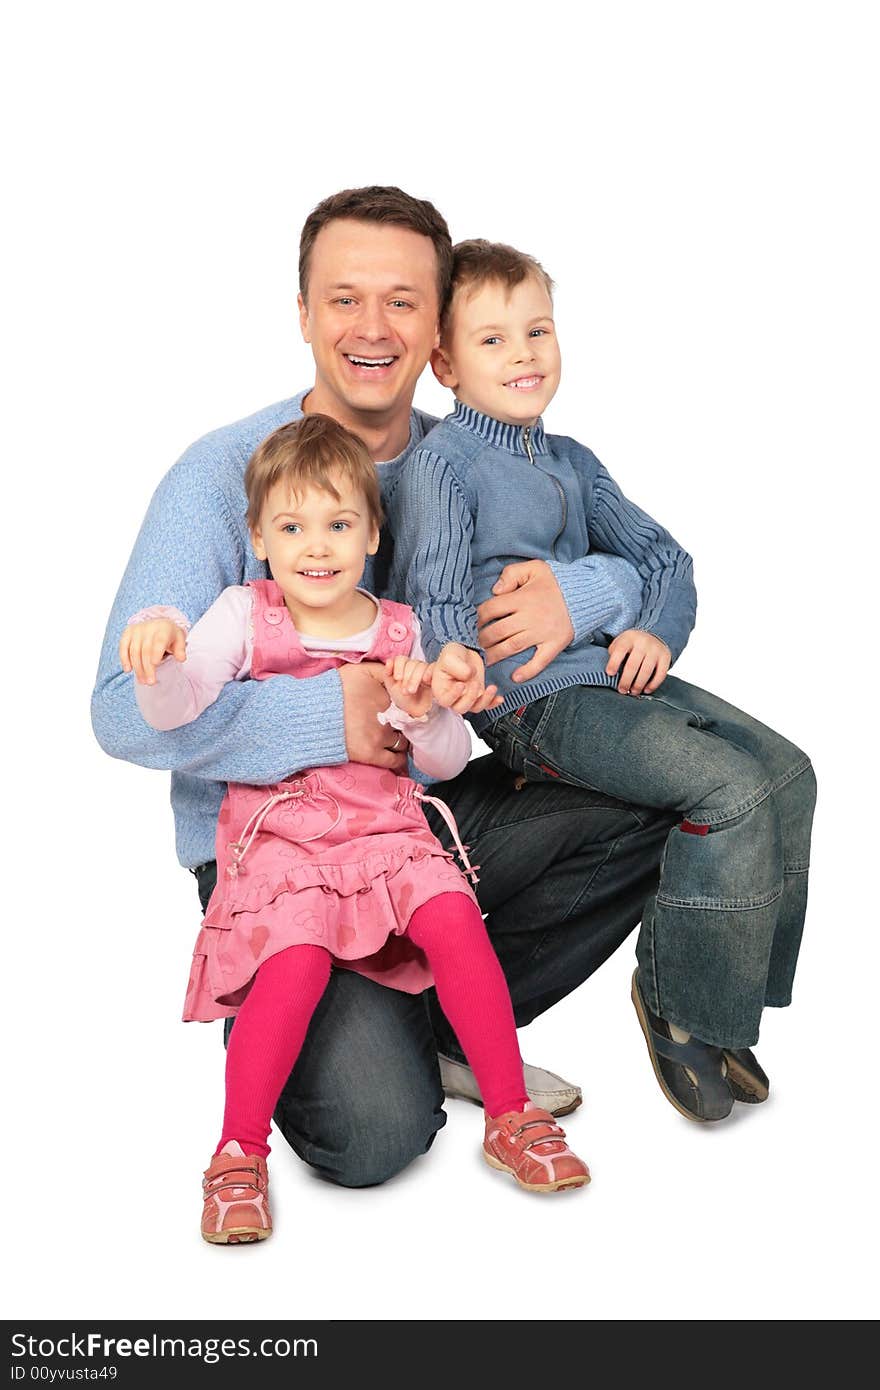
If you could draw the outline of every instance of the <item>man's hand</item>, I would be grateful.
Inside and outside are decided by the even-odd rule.
[[[495,685],[485,686],[485,666],[480,654],[458,643],[446,643],[432,667],[432,685],[433,695],[439,705],[452,708],[458,714],[483,711],[503,704],[503,697],[499,696]]]
[[[402,735],[377,720],[376,715],[389,706],[389,696],[384,687],[385,665],[380,662],[345,663],[339,670],[343,693],[345,737],[349,760],[390,769],[400,774],[406,774],[408,744]],[[391,745],[396,742],[398,746],[392,751]]]
[[[398,655],[387,660],[385,665],[384,686],[394,704],[414,719],[426,715],[434,703],[431,687],[432,669],[427,663],[405,655]]]
[[[490,666],[505,658],[535,647],[533,658],[512,672],[512,679],[517,683],[533,679],[573,641],[574,631],[565,601],[553,573],[545,561],[529,560],[507,565],[493,587],[493,597],[480,604],[477,609],[480,640],[486,654],[486,665]]]
[[[617,688],[619,693],[638,696],[644,693],[650,694],[660,686],[667,675],[671,660],[671,653],[664,641],[643,630],[630,629],[621,633],[609,645],[609,658],[605,669],[607,674],[614,676],[623,665]]]
[[[147,685],[156,684],[155,669],[167,654],[172,654],[180,663],[186,660],[186,634],[178,624],[168,619],[155,619],[131,624],[125,628],[119,643],[119,654],[123,672],[133,671],[138,682]]]

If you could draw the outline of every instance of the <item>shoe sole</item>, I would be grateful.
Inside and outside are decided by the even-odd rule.
[[[724,1055],[727,1065],[727,1080],[735,1099],[745,1104],[756,1104],[761,1103],[769,1097],[769,1086],[765,1085],[749,1071],[740,1065],[735,1057],[725,1050]]]
[[[202,1231],[202,1238],[209,1243],[216,1244],[228,1244],[253,1243],[268,1238],[272,1233],[272,1229],[258,1228],[248,1228],[233,1228],[219,1232],[210,1233]]]
[[[529,1192],[542,1193],[549,1193],[587,1185],[590,1181],[590,1175],[561,1179],[551,1184],[530,1184],[523,1181],[514,1170],[493,1156],[484,1147],[482,1151],[485,1162],[492,1168],[511,1175],[520,1187]]]
[[[632,976],[631,996],[646,1043],[653,1069],[659,1085],[665,1097],[676,1110],[687,1119],[697,1123],[717,1123],[719,1120],[696,1115],[683,1106],[668,1086],[658,1063],[652,1041],[650,1024],[645,1013],[636,983],[637,970]]]
[[[529,1094],[529,1098],[537,1108],[545,1109],[557,1118],[569,1115],[579,1108],[583,1102],[582,1096],[578,1096],[574,1101],[565,1106],[555,1109],[548,1105],[543,1105],[533,1096]],[[447,1099],[460,1100],[470,1103],[483,1109],[483,1101],[466,1094],[444,1088],[444,1094]]]

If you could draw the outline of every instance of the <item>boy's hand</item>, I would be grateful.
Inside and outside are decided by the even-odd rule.
[[[431,707],[434,699],[431,688],[432,668],[425,662],[401,654],[386,661],[383,684],[394,704],[415,719],[427,714]]]
[[[446,643],[433,666],[432,687],[434,697],[440,705],[451,708],[457,713],[480,712],[503,704],[503,697],[499,696],[495,685],[485,686],[485,667],[482,657],[476,652],[458,643]]]
[[[605,670],[608,675],[615,675],[623,665],[617,688],[619,693],[639,696],[643,693],[651,693],[661,685],[667,675],[671,660],[671,653],[664,641],[643,630],[630,629],[621,633],[609,644],[609,658]]]
[[[186,634],[179,625],[168,619],[155,619],[128,625],[120,638],[119,653],[123,671],[133,671],[139,683],[147,685],[155,684],[155,669],[167,653],[182,663],[186,658]]]

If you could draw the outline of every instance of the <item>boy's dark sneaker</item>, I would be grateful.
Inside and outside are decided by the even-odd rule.
[[[724,1051],[719,1047],[700,1041],[692,1035],[686,1044],[673,1041],[667,1023],[648,1009],[640,990],[637,971],[633,974],[631,995],[648,1048],[655,1074],[665,1096],[682,1115],[694,1121],[705,1122],[721,1120],[730,1114],[734,1104],[734,1094],[727,1079],[727,1063]]]
[[[770,1084],[768,1078],[750,1049],[724,1049],[724,1056],[727,1066],[727,1082],[736,1100],[748,1104],[756,1104],[765,1101],[769,1097]]]

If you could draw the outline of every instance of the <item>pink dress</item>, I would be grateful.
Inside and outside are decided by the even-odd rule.
[[[206,1021],[234,1015],[245,998],[257,968],[267,957],[298,943],[325,946],[337,966],[352,969],[390,987],[416,994],[434,983],[424,955],[405,935],[410,916],[423,904],[441,893],[460,892],[476,900],[471,886],[428,827],[420,802],[422,790],[411,778],[363,764],[350,763],[304,771],[271,786],[229,785],[219,815],[216,845],[218,878],[196,942],[183,1016],[186,1021]],[[275,581],[254,581],[252,678],[264,679],[273,675],[310,676],[343,664],[343,657],[314,657],[304,650]],[[413,614],[407,606],[382,599],[378,633],[364,660],[380,660],[412,650]]]

